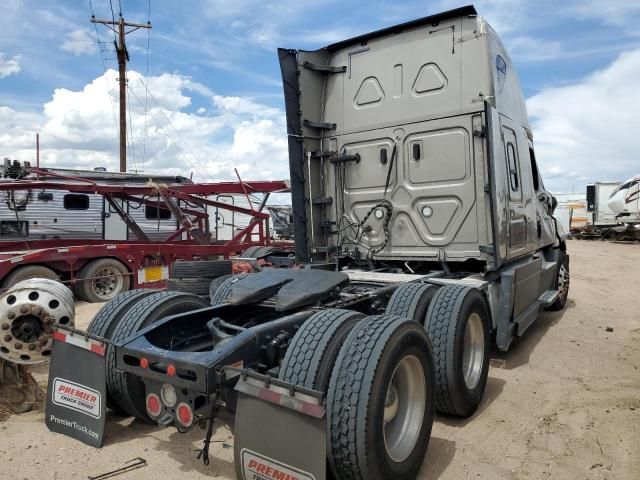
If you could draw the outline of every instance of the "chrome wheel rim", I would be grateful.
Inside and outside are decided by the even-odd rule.
[[[422,426],[426,401],[426,382],[422,366],[418,358],[412,355],[408,355],[401,360],[394,371],[387,389],[383,421],[383,435],[387,454],[395,462],[401,462],[407,459],[417,443]]]
[[[474,312],[469,317],[466,325],[464,337],[462,366],[465,384],[470,389],[474,389],[479,383],[483,367],[485,345],[484,332],[482,320],[479,314]]]
[[[558,277],[558,287],[559,297],[562,298],[566,297],[568,295],[569,281],[569,273],[567,269],[564,264],[560,266]]]
[[[122,288],[123,282],[123,278],[120,272],[116,269],[112,267],[105,267],[96,272],[92,282],[94,294],[103,299],[109,299],[115,296]]]

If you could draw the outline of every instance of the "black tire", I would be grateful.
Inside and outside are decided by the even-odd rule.
[[[385,315],[398,315],[416,321],[421,324],[425,322],[426,313],[433,297],[439,288],[434,285],[415,283],[406,283],[397,288],[392,295],[385,310]]]
[[[287,382],[326,393],[333,368],[340,349],[346,337],[357,322],[361,320],[365,315],[356,311],[337,309],[327,309],[314,314],[302,324],[294,336],[286,352],[280,368],[279,378]]]
[[[51,269],[47,267],[39,265],[27,265],[16,269],[9,273],[4,279],[2,283],[2,288],[7,289],[24,280],[35,278],[44,278],[58,281],[59,279],[58,275]]]
[[[99,258],[88,263],[78,272],[78,276],[81,280],[77,281],[75,285],[75,290],[77,295],[80,299],[91,303],[106,302],[114,298],[119,294],[129,290],[131,283],[131,278],[127,268],[121,261],[111,258]],[[102,282],[97,278],[101,272],[110,272],[110,277]]]
[[[143,298],[157,292],[156,290],[150,289],[137,289],[122,293],[105,304],[97,313],[90,323],[87,329],[88,333],[111,340],[114,329],[119,319],[134,305]],[[107,389],[107,406],[120,414],[125,414],[115,403],[109,391]],[[112,345],[107,343],[107,359]]]
[[[214,261],[180,261],[172,263],[171,274],[171,278],[176,279],[192,279],[203,278],[210,279],[225,275],[232,273],[232,262],[229,260],[216,260]]]
[[[556,287],[559,291],[559,297],[546,309],[553,311],[562,311],[565,307],[567,302],[570,284],[569,257],[564,251],[561,251],[558,261],[558,271],[556,281]]]
[[[196,296],[184,293],[166,291],[147,296],[134,304],[120,319],[113,330],[112,341],[117,344],[123,342],[134,333],[147,326],[165,317],[198,309],[208,306],[204,300]],[[115,348],[107,353],[107,386],[115,404],[129,415],[146,422],[152,422],[146,412],[144,383],[139,378],[116,369]]]
[[[213,295],[211,295],[210,302],[211,305],[216,305],[221,304],[226,302],[235,283],[245,277],[251,274],[247,273],[243,273],[241,274],[233,275],[225,280],[217,289]]]
[[[482,398],[488,377],[490,341],[490,319],[487,305],[483,293],[476,289],[457,285],[448,285],[439,289],[432,301],[427,313],[425,328],[432,343],[436,373],[436,410],[442,413],[463,417],[468,417],[474,413]],[[481,361],[481,365],[469,380],[472,386],[468,386],[463,369],[463,359],[465,334],[468,322],[475,313],[480,318],[473,317],[472,328],[479,320],[481,327],[477,325],[478,339],[481,332],[483,340]]]
[[[371,480],[406,480],[415,478],[423,461],[430,437],[434,412],[434,368],[430,342],[422,326],[403,317],[382,315],[364,318],[353,328],[341,349],[332,374],[327,399],[327,444],[328,460],[335,478]],[[385,407],[390,383],[400,364],[411,358],[413,364],[419,365],[420,378],[424,380],[424,389],[417,388],[412,395],[404,396],[403,403],[408,410],[412,407],[419,416],[406,423],[413,425],[421,422],[412,443],[400,461],[392,460],[386,445],[384,423]],[[423,392],[424,410],[420,404],[418,392]]]
[[[258,249],[254,254],[254,255],[256,259],[260,259],[265,257],[276,251],[277,250],[273,247],[263,246]]]
[[[209,296],[209,288],[210,280],[207,278],[182,278],[180,279],[172,278],[167,280],[167,290],[172,291],[188,293],[200,296]]]
[[[210,299],[214,297],[215,293],[220,286],[229,278],[233,276],[230,274],[228,275],[224,275],[219,277],[212,280],[211,281],[209,285],[209,295]]]
[[[262,248],[261,246],[252,246],[243,251],[240,255],[240,258],[255,258],[255,252]]]

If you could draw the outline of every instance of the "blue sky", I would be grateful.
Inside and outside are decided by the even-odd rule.
[[[131,164],[138,169],[180,173],[195,171],[196,178],[230,178],[234,164],[249,176],[287,176],[281,81],[275,50],[278,46],[314,49],[340,39],[462,5],[451,1],[322,1],[187,0],[179,2],[151,0],[111,0],[116,17],[121,6],[125,19],[141,23],[150,19],[154,29],[128,35],[133,141]],[[474,3],[480,15],[485,16],[501,36],[517,68],[527,99],[546,184],[557,191],[582,190],[587,181],[610,179],[620,180],[638,173],[638,148],[629,140],[637,135],[640,94],[635,91],[640,79],[640,0],[549,1],[483,0]],[[26,159],[33,157],[32,137],[36,130],[42,131],[43,160],[57,166],[90,167],[100,165],[115,167],[117,156],[113,104],[116,96],[114,71],[104,72],[94,27],[89,21],[92,7],[97,18],[111,18],[109,0],[75,1],[5,0],[0,25],[0,155]],[[108,70],[116,67],[114,48],[104,43],[103,59]],[[110,42],[114,37],[104,26],[97,26],[100,40]],[[148,85],[153,97],[145,97],[144,83]]]

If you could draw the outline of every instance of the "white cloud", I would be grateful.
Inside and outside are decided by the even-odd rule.
[[[21,72],[21,67],[19,62],[21,56],[17,55],[12,58],[5,58],[5,54],[2,52],[0,52],[0,79]]]
[[[61,46],[62,50],[72,53],[77,56],[85,54],[90,55],[96,53],[96,42],[90,35],[87,29],[79,28],[74,30],[67,35],[65,40]]]
[[[640,155],[636,140],[640,129],[640,91],[637,86],[640,75],[640,48],[622,54],[606,68],[590,75],[575,85],[546,89],[527,100],[527,107],[532,121],[537,158],[548,186],[555,191],[568,190],[575,186],[582,188],[586,182],[580,180],[596,181],[601,180],[623,180],[640,172]]]
[[[245,98],[214,95],[204,86],[183,75],[169,74],[146,78],[134,71],[128,71],[130,114],[127,118],[133,130],[129,152],[130,169],[143,169],[143,150],[146,150],[144,172],[188,176],[192,171],[196,180],[217,181],[235,179],[234,166],[245,179],[288,179],[287,145],[284,115],[282,111]],[[108,70],[105,74],[95,79],[80,90],[56,89],[50,101],[45,104],[41,113],[20,112],[5,106],[0,106],[0,155],[34,162],[34,133],[41,133],[41,163],[46,167],[91,168],[102,165],[113,171],[117,170],[118,145],[114,111],[117,107],[116,71]],[[145,123],[145,90],[143,83],[148,85],[153,96],[149,98]],[[195,101],[212,105],[207,109],[190,107]]]

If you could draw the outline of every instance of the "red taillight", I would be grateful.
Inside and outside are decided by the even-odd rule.
[[[170,364],[167,367],[167,368],[166,372],[168,376],[175,376],[176,372],[176,369],[174,365]]]
[[[161,409],[161,402],[159,396],[153,393],[149,393],[146,398],[146,405],[147,411],[150,416],[155,417],[159,416]]]
[[[180,424],[181,424],[185,427],[189,427],[193,422],[193,413],[189,405],[185,403],[180,403],[177,408],[177,418]]]
[[[149,367],[149,363],[147,359],[145,358],[141,358],[140,361],[140,367],[145,369]]]

